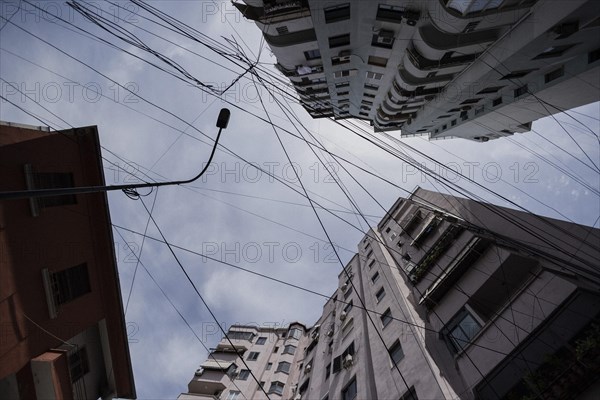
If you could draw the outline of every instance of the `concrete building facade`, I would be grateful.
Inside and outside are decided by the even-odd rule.
[[[266,373],[265,363],[269,357],[279,361],[280,355],[271,354],[256,364],[256,375],[268,388],[273,380],[285,383],[282,393],[268,392],[271,398],[298,399],[413,399],[592,399],[600,395],[600,313],[600,247],[600,230],[417,188],[408,199],[398,199],[378,225],[370,231],[359,244],[357,253],[339,275],[338,288],[324,306],[322,315],[312,327],[304,329],[290,367],[293,372],[281,378]],[[225,379],[222,373],[218,392],[205,394],[208,399],[264,398],[254,382],[239,382],[235,376]],[[240,354],[219,360],[230,360],[257,351],[262,328],[246,328],[253,333],[239,347]],[[279,353],[287,330],[272,331],[273,343]],[[242,327],[235,326],[228,332],[236,338]],[[226,341],[222,341],[213,356],[222,348],[230,348]]]
[[[105,193],[82,195],[67,195],[0,201],[0,399],[84,399],[135,398],[136,394],[130,357],[107,200]],[[51,133],[47,128],[5,123],[0,123],[0,185],[3,191],[16,191],[59,187],[104,185],[104,181],[97,127],[87,127]]]
[[[600,61],[598,3],[592,0],[434,0],[421,1],[395,0],[368,1],[273,0],[245,0],[233,3],[247,18],[256,22],[277,60],[276,66],[292,83],[300,102],[313,118],[332,117],[336,119],[355,118],[369,121],[376,131],[400,130],[402,136],[427,135],[432,139],[458,137],[484,142],[493,139],[531,130],[532,121],[554,113],[600,100],[597,89],[600,85]]]
[[[227,338],[223,338],[209,355],[209,359],[199,366],[188,385],[188,392],[180,395],[178,400],[191,400],[201,398],[234,400],[239,399],[266,399],[274,396],[292,399],[297,388],[291,382],[297,382],[303,367],[305,350],[308,340],[306,327],[300,323],[292,323],[286,328],[271,328],[234,325],[228,331]]]

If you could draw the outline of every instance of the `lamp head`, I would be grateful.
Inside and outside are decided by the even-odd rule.
[[[222,129],[226,129],[229,121],[230,115],[230,110],[226,108],[222,108],[219,113],[216,125],[217,127]]]

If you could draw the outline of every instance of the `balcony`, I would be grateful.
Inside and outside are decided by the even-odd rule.
[[[463,230],[462,226],[451,224],[438,239],[434,245],[426,252],[417,266],[412,272],[410,276],[411,281],[417,282],[425,275],[432,265],[436,264],[439,259],[452,244],[454,240]],[[420,241],[425,240],[421,234],[412,241],[414,242],[418,240]],[[435,224],[435,220],[431,224]],[[429,229],[428,225],[425,229]]]
[[[419,28],[419,34],[426,45],[435,50],[452,50],[474,46],[479,47],[484,44],[493,42],[497,40],[500,34],[500,29],[491,29],[474,31],[469,33],[453,33],[442,31],[435,26],[436,25],[424,25]]]
[[[431,285],[426,290],[418,304],[424,304],[429,308],[434,307],[437,303],[471,265],[476,261],[489,245],[489,241],[479,237],[473,237],[454,259],[448,265]],[[413,272],[417,282],[423,277],[431,265],[429,258],[436,256],[437,251],[434,246],[431,253],[423,258],[421,270],[419,273]]]
[[[264,37],[268,44],[275,47],[283,47],[296,45],[311,42],[317,40],[315,29],[311,28],[286,34],[282,35],[272,35],[265,33]]]
[[[406,51],[407,57],[414,66],[420,70],[427,71],[436,70],[461,66],[464,66],[472,62],[479,57],[481,53],[479,52],[471,54],[460,55],[452,57],[443,57],[438,60],[432,60],[425,57],[413,46],[407,47]]]
[[[289,1],[265,1],[264,12],[266,16],[271,17],[278,15],[296,12],[301,10],[304,6],[303,3],[305,2],[298,0],[293,0]]]
[[[307,0],[293,0],[289,1],[264,1],[264,7],[260,7],[237,2],[233,2],[233,5],[248,19],[265,23],[271,23],[284,21],[304,17],[310,16],[310,11]]]
[[[424,89],[429,85],[429,89],[433,87],[443,87],[447,85],[451,80],[454,76],[452,74],[442,75],[436,75],[438,76],[420,78],[412,75],[406,69],[402,68],[398,68],[398,74],[397,79],[399,82],[399,84],[408,90],[415,90],[419,87],[423,87]]]

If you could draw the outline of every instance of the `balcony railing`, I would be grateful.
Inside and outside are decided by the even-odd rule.
[[[297,77],[306,76],[312,74],[323,73],[323,65],[310,66],[306,66],[302,65],[298,66],[294,70],[290,70],[284,67],[280,64],[276,62],[275,67],[287,77]]]
[[[423,71],[434,70],[453,67],[467,64],[472,62],[479,57],[481,53],[466,54],[453,57],[443,57],[439,60],[431,60],[421,55],[415,47],[411,46],[406,49],[408,57],[414,66]]]
[[[296,11],[302,8],[302,2],[299,0],[290,0],[292,1],[278,2],[272,2],[269,4],[265,3],[264,7],[264,11],[266,15],[271,15],[281,13],[291,12]]]

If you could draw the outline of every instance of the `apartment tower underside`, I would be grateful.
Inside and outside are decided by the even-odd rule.
[[[531,130],[532,120],[599,100],[600,70],[600,49],[597,39],[600,34],[599,7],[597,1],[527,0],[330,1],[301,0],[291,1],[245,0],[233,3],[247,18],[256,22],[277,60],[276,68],[290,80],[302,105],[313,118],[331,117],[336,119],[355,118],[369,121],[376,131],[400,131],[401,136],[428,135],[430,139],[458,137],[484,142],[493,139]]]

